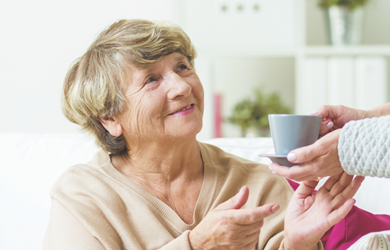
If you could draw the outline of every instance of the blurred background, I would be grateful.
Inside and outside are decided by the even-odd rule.
[[[196,69],[206,91],[205,102],[204,127],[198,139],[207,139],[217,137],[268,136],[266,114],[275,112],[284,113],[307,114],[314,112],[321,104],[341,104],[357,108],[368,109],[389,101],[390,43],[390,0],[363,1],[365,5],[356,7],[364,10],[364,14],[356,23],[361,23],[360,41],[345,41],[331,40],[330,26],[340,34],[344,32],[349,21],[338,19],[333,24],[329,17],[333,15],[329,7],[321,7],[319,0],[129,0],[54,0],[23,0],[5,1],[0,2],[0,133],[78,133],[80,128],[65,119],[60,109],[60,97],[63,79],[72,62],[83,54],[94,39],[102,30],[118,19],[142,18],[152,20],[170,20],[180,25],[191,38],[197,49]]]

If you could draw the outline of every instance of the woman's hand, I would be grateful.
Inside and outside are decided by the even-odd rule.
[[[315,178],[338,174],[343,170],[339,160],[337,147],[341,129],[347,122],[364,118],[369,116],[370,112],[351,108],[340,105],[336,106],[328,105],[322,105],[314,115],[322,116],[322,120],[320,130],[320,134],[326,135],[317,140],[314,144],[296,149],[291,151],[287,156],[288,161],[297,164],[297,166],[289,167],[282,166],[276,163],[273,163],[268,167],[275,173],[297,181],[310,180]]]
[[[308,180],[312,180],[318,177],[323,177],[337,174],[343,171],[338,154],[338,142],[341,129],[338,129],[324,136],[311,145],[303,147],[293,150],[288,154],[287,159],[291,162],[297,164],[296,166],[288,167],[282,166],[276,163],[272,163],[269,167],[273,172],[287,178],[299,181]]]
[[[324,134],[333,130],[341,128],[348,122],[352,120],[357,120],[367,118],[378,117],[386,115],[390,115],[390,103],[388,103],[378,106],[369,110],[363,110],[355,109],[340,105],[335,106],[331,105],[324,105],[319,108],[313,115],[322,116],[322,121],[320,130],[320,134]]]
[[[253,249],[257,243],[264,218],[273,214],[279,209],[279,206],[275,204],[269,204],[259,207],[254,208],[240,209],[247,201],[249,194],[249,190],[247,187],[243,187],[235,196],[218,206],[207,215],[189,234],[189,239],[192,249],[196,250],[200,249],[204,250],[215,249],[239,249],[246,250]]]
[[[325,233],[334,225],[343,219],[352,208],[355,202],[352,198],[355,194],[365,177],[357,176],[356,178],[343,172],[337,175],[331,176],[323,186],[316,193],[312,193],[318,183],[317,181],[303,181],[294,194],[288,207],[285,222],[285,236],[284,245],[285,249],[317,249],[317,244]]]
[[[325,134],[334,130],[341,128],[348,122],[352,120],[357,120],[365,118],[370,116],[369,112],[363,110],[355,109],[340,105],[335,106],[331,105],[323,105],[318,109],[316,113],[313,113],[313,115],[322,116],[322,120],[320,130],[320,134]]]

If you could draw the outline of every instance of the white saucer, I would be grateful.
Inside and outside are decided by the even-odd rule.
[[[261,157],[266,157],[270,159],[273,163],[277,163],[283,166],[287,166],[290,167],[298,164],[291,163],[287,160],[287,156],[285,155],[281,155],[263,154],[258,155]]]

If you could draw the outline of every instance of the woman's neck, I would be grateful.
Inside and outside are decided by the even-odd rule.
[[[195,140],[191,143],[167,145],[154,146],[145,147],[131,148],[130,153],[123,156],[111,156],[111,162],[115,168],[129,179],[136,183],[148,192],[159,199],[173,209],[180,218],[187,224],[192,224],[194,211],[201,189],[203,181],[203,172],[204,174],[203,162],[198,142]]]
[[[139,182],[149,183],[153,185],[169,185],[175,181],[186,182],[191,181],[203,175],[203,163],[198,142],[194,140],[190,142],[186,142],[162,145],[157,143],[137,143],[137,147],[129,147],[130,149],[127,154],[115,156],[112,157],[112,163],[116,169],[129,178]]]

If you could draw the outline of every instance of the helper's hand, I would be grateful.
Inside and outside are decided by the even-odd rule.
[[[354,180],[352,176],[344,172],[330,177],[324,185],[316,193],[312,193],[318,183],[317,181],[303,181],[294,194],[288,207],[285,219],[285,240],[284,245],[285,249],[317,249],[317,244],[325,233],[334,225],[343,219],[352,208],[355,202],[352,198],[355,194],[365,177],[357,176]]]
[[[269,204],[259,207],[254,208],[240,209],[247,201],[249,194],[249,189],[244,186],[235,196],[218,206],[207,215],[189,234],[189,239],[192,249],[196,250],[200,249],[204,250],[215,249],[253,249],[257,243],[264,218],[273,214],[279,209],[279,206],[275,204]]]
[[[322,116],[322,120],[320,130],[320,134],[325,134],[334,130],[341,128],[348,122],[352,120],[357,120],[365,118],[370,116],[369,112],[364,110],[355,109],[340,105],[335,106],[329,105],[323,105],[312,115]]]
[[[290,162],[298,164],[291,167],[282,166],[276,163],[272,163],[269,167],[273,172],[287,178],[299,181],[308,180],[312,180],[318,177],[323,177],[337,174],[343,171],[339,159],[337,147],[341,129],[338,129],[328,134],[317,140],[314,144],[293,150],[288,154],[287,158]]]

